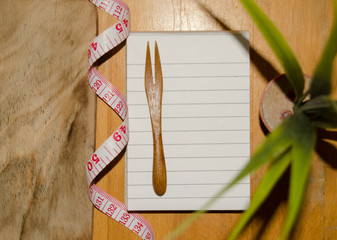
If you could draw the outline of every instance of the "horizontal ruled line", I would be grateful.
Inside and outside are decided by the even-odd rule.
[[[241,61],[239,62],[177,62],[173,63],[167,62],[161,62],[161,65],[219,65],[236,64],[246,64],[250,63],[245,61]],[[129,63],[126,65],[130,66],[134,66],[145,65],[144,63]],[[152,64],[153,66],[156,64]]]
[[[250,116],[248,115],[243,115],[241,116],[176,116],[162,117],[162,119],[204,119],[211,118],[209,119],[216,118],[246,118]],[[150,117],[129,117],[129,119],[150,119]]]
[[[167,172],[176,173],[181,172],[185,173],[189,172],[193,173],[191,172],[238,172],[242,170],[243,169],[235,169],[231,170],[227,169],[222,170],[217,169],[215,170],[200,169],[196,170],[167,170]],[[130,173],[152,173],[152,170],[147,171],[145,170],[141,171],[141,170],[134,171],[132,170],[127,171]],[[181,184],[176,184],[179,185]],[[194,185],[196,184],[191,184]]]
[[[167,183],[168,186],[222,186],[230,184],[229,182],[224,182],[222,183],[193,183],[185,184],[187,183],[181,184],[171,184]],[[154,184],[150,183],[148,184],[126,184],[129,186],[151,186]],[[239,182],[234,185],[248,185],[251,183],[249,182]]]
[[[169,105],[221,105],[221,104],[225,105],[232,104],[232,105],[239,104],[249,104],[249,102],[242,102],[226,103],[213,102],[205,103],[199,103],[201,102],[197,103],[195,102],[193,103],[163,103],[162,106]],[[130,103],[127,105],[132,106],[146,106],[149,104],[142,104],[144,103],[136,104],[137,103],[130,104]]]
[[[182,159],[180,158],[189,159],[191,158],[196,159],[214,159],[237,158],[246,158],[250,157],[246,155],[239,156],[235,155],[233,156],[215,156],[201,157],[195,156],[197,157],[167,157],[165,156],[166,159]],[[149,159],[153,159],[152,157],[148,157],[136,158],[128,157],[128,159],[145,159],[143,160]]]
[[[211,130],[204,130],[200,129],[202,130],[164,130],[161,132],[175,132],[179,133],[180,132],[212,132],[216,131],[218,132],[235,131],[248,131],[251,129],[236,129],[232,130],[234,129],[226,130],[217,129]],[[150,130],[134,130],[131,132],[153,132]]]
[[[144,199],[154,199],[158,200],[173,199],[211,199],[212,197],[213,196],[208,197],[196,196],[194,197],[160,197],[162,198],[156,197],[136,198],[130,197],[127,199],[139,199],[137,200]],[[224,197],[218,197],[218,199],[230,199],[247,199],[251,197],[249,196],[226,196]]]
[[[249,77],[249,75],[214,75],[216,76],[204,75],[199,76],[193,75],[195,76],[164,76],[165,79],[176,78],[188,78],[186,79],[193,78],[208,78],[206,79],[213,78],[222,78],[233,77],[237,78],[242,77]],[[127,76],[127,80],[130,79],[144,79],[144,77],[142,76],[137,77],[133,77]]]
[[[175,90],[163,90],[163,95],[166,92],[203,92],[207,91],[214,92],[218,92],[225,91],[223,92],[230,91],[248,91],[251,89],[247,88],[240,88],[234,89],[235,88],[231,89],[200,89],[180,90],[179,89]],[[130,90],[127,92],[145,92],[145,88],[144,90]]]
[[[228,144],[229,145],[233,145],[237,144],[238,145],[249,144],[249,142],[225,142],[221,143],[179,143],[181,144],[166,143],[162,144],[165,146],[168,145],[173,146],[177,146],[184,145],[184,146],[188,145],[192,146],[197,145],[224,145]],[[152,143],[143,143],[139,144],[129,144],[129,146],[151,146],[154,144]]]

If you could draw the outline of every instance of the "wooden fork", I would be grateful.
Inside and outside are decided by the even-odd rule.
[[[149,46],[149,42],[147,42],[146,62],[145,69],[145,88],[149,109],[151,121],[153,137],[153,167],[152,182],[155,193],[159,196],[161,196],[166,192],[167,182],[166,169],[164,153],[162,140],[161,117],[162,99],[163,85],[163,81],[161,65],[158,47],[155,41],[155,81],[153,81],[151,59]]]

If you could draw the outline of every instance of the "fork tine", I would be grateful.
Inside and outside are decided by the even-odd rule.
[[[161,62],[158,48],[157,41],[155,41],[155,82],[161,85],[163,84],[162,70],[161,66]]]
[[[149,87],[150,85],[148,84],[153,83],[152,66],[150,52],[149,46],[149,42],[148,40],[147,45],[146,57],[145,72],[145,87]]]

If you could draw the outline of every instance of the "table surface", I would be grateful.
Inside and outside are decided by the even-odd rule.
[[[265,132],[259,118],[259,102],[261,94],[268,81],[283,72],[275,57],[254,24],[238,1],[234,0],[223,1],[219,0],[198,1],[188,0],[149,0],[135,1],[129,0],[124,2],[130,7],[131,19],[131,31],[199,31],[222,30],[250,30],[251,64],[251,152],[255,149],[265,137]],[[256,0],[259,5],[281,30],[297,57],[305,73],[312,74],[318,61],[331,26],[332,13],[331,8],[331,0],[282,0],[276,1]],[[321,155],[315,154],[306,195],[297,225],[292,235],[293,239],[337,239],[337,168],[336,164],[337,156],[336,149],[329,147],[325,144],[319,142],[318,149]],[[282,228],[287,208],[286,200],[287,182],[285,177],[278,185],[278,190],[274,192],[241,235],[240,239],[276,239]],[[217,212],[204,214],[186,231],[176,239],[225,239],[241,215],[239,212]],[[136,235],[95,209],[94,212],[93,239],[97,240],[114,239],[139,239]],[[97,185],[110,194],[123,202],[124,198],[125,161],[123,155],[118,162],[107,170]],[[125,93],[125,45],[118,52],[108,58],[99,66],[99,71],[123,93]],[[96,147],[102,144],[119,125],[121,121],[111,109],[101,101],[97,101],[96,132]],[[185,219],[190,213],[156,213],[141,214],[151,224],[155,232],[156,239],[162,239]],[[98,28],[99,34],[115,22],[112,16],[98,10]],[[264,167],[251,175],[251,191],[252,194],[264,175]],[[336,139],[336,134],[331,134]],[[320,156],[324,156],[325,162]],[[336,70],[334,74],[336,80]]]

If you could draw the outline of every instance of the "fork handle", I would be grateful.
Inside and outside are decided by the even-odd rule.
[[[153,187],[155,192],[158,196],[162,196],[166,191],[167,182],[166,169],[164,153],[163,149],[162,136],[161,132],[157,133],[153,133],[153,173],[152,177]]]

